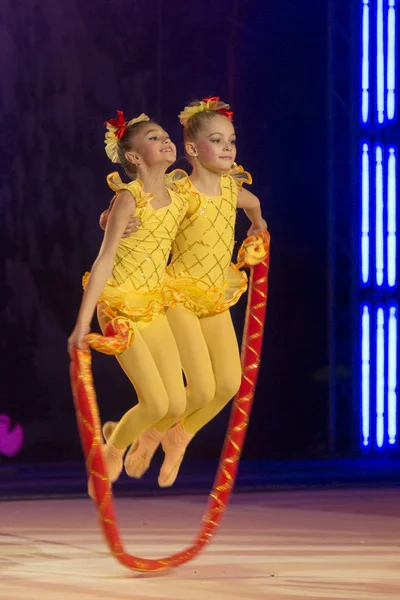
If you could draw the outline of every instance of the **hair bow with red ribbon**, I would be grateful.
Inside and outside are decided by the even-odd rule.
[[[214,109],[216,112],[222,115],[227,117],[228,119],[232,121],[233,119],[233,112],[229,110],[226,108],[221,108],[219,109]],[[203,102],[211,104],[212,103],[217,105],[220,101],[220,97],[207,97],[203,99]]]
[[[127,130],[127,127],[125,122],[124,115],[123,111],[118,111],[117,109],[117,119],[113,119],[106,121],[106,125],[108,124],[115,128],[114,135],[119,139],[117,140],[121,140]]]

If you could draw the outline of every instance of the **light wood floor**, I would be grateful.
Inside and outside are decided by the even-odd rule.
[[[5,600],[157,600],[278,600],[319,599],[400,600],[400,489],[360,490],[295,491],[235,496],[215,542],[193,562],[165,574],[149,575],[132,573],[121,566],[109,555],[98,527],[93,505],[89,499],[6,502],[0,503],[0,599]],[[117,506],[124,543],[132,554],[153,557],[167,555],[190,543],[198,527],[206,500],[199,497],[153,498],[147,499],[117,499]]]

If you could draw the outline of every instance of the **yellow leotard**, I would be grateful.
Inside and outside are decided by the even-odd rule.
[[[124,185],[116,171],[107,177],[109,187],[118,194],[123,190],[128,190],[136,200],[136,210],[134,216],[139,218],[141,222],[139,229],[128,237],[121,239],[116,255],[112,273],[97,303],[104,302],[117,313],[125,315],[144,326],[164,311],[165,301],[163,294],[163,280],[166,266],[171,250],[171,246],[179,226],[188,209],[188,201],[176,190],[168,190],[172,202],[167,206],[156,210],[151,206],[152,194],[145,193],[143,184],[139,179]],[[84,276],[84,286],[89,275]]]
[[[251,183],[251,176],[238,166],[233,174],[221,176],[221,196],[208,196],[197,191],[185,172],[178,170],[169,175],[176,191],[188,200],[190,212],[182,222],[172,246],[172,259],[166,270],[165,281],[170,291],[170,307],[180,303],[200,316],[208,316],[222,312],[235,304],[247,288],[247,275],[237,269],[231,262],[234,243],[234,235],[238,190],[244,182]]]

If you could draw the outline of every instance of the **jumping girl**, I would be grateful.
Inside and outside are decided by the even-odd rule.
[[[83,348],[96,306],[98,307],[98,319],[103,330],[108,321],[116,316],[131,319],[134,330],[134,340],[130,348],[118,357],[119,363],[134,386],[138,396],[138,403],[126,413],[114,428],[102,451],[110,481],[114,482],[122,471],[124,454],[128,446],[162,419],[177,421],[185,411],[186,399],[178,350],[164,311],[163,280],[167,262],[178,227],[187,212],[188,204],[183,195],[165,186],[165,172],[176,160],[176,148],[163,128],[144,115],[125,123],[122,111],[118,113],[118,120],[107,121],[106,151],[111,161],[121,163],[132,182],[124,185],[116,172],[108,176],[108,184],[116,193],[116,198],[109,215],[103,242],[89,276],[84,278],[85,289],[76,324],[68,343],[70,354],[74,347]],[[140,220],[141,226],[128,237],[122,237],[127,224],[133,215]]]
[[[167,416],[143,433],[129,456],[129,474],[139,478],[147,470],[160,441],[165,454],[158,481],[161,487],[171,486],[175,481],[187,446],[195,434],[217,415],[238,391],[242,375],[238,343],[228,308],[236,303],[247,287],[247,276],[233,267],[231,260],[234,243],[234,231],[237,208],[243,208],[252,223],[248,235],[254,235],[266,229],[266,223],[262,217],[259,200],[250,192],[242,188],[243,183],[251,183],[251,177],[240,168],[232,169],[236,156],[236,140],[230,107],[215,97],[188,105],[179,115],[183,128],[185,151],[193,169],[189,178],[184,171],[174,171],[168,178],[175,190],[188,201],[190,212],[180,225],[172,247],[172,257],[165,274],[168,321],[176,341],[187,383],[186,392],[186,411],[179,418]],[[103,429],[105,437],[112,436],[115,424],[108,422]],[[125,234],[136,230],[137,222],[131,220]],[[101,216],[100,223],[104,228],[109,210]]]

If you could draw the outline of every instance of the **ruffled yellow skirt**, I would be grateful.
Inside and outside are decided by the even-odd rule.
[[[219,287],[212,287],[203,280],[194,278],[187,276],[180,276],[176,277],[167,272],[165,276],[165,288],[163,293],[165,305],[172,308],[180,303],[200,317],[209,316],[227,311],[231,306],[237,303],[242,294],[247,290],[247,283],[248,279],[246,273],[240,270],[232,263],[230,266],[225,283]]]
[[[128,279],[125,283],[117,286],[107,283],[102,292],[98,301],[98,305],[103,303],[118,315],[126,317],[135,322],[139,329],[143,328],[152,322],[156,317],[165,313],[165,301],[162,287],[158,288],[150,292],[138,292],[131,284]],[[90,273],[86,273],[82,279],[83,288],[85,288],[90,275]]]

